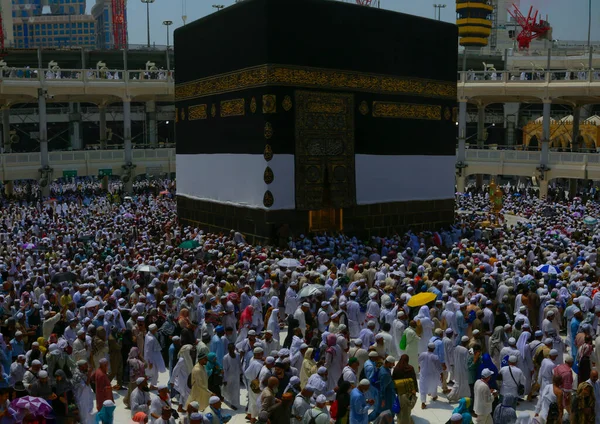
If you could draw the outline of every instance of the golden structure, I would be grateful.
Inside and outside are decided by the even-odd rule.
[[[573,126],[573,116],[568,116],[557,121],[551,118],[550,129],[550,148],[555,148],[570,149],[572,144]],[[579,148],[595,150],[599,146],[600,140],[600,117],[594,116],[581,122],[579,128],[582,144]],[[523,128],[523,145],[528,148],[534,136],[538,140],[537,147],[541,149],[541,142],[543,138],[543,120],[540,118],[528,123]]]
[[[493,12],[493,6],[489,4],[486,0],[456,0],[456,6],[458,33],[460,38],[459,42],[461,46],[470,47],[482,47],[487,46],[492,27],[492,21],[491,16]]]

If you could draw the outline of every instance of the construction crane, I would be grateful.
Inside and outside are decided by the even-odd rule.
[[[540,19],[538,22],[538,11],[533,12],[533,6],[530,7],[527,17],[523,15],[517,5],[513,4],[513,9],[508,11],[515,21],[522,29],[520,33],[516,37],[519,49],[522,50],[529,49],[532,40],[539,38],[544,38],[551,37],[551,25],[546,21]]]
[[[112,0],[112,23],[114,44],[113,45],[115,49],[123,49],[127,47],[127,24],[126,19],[125,0]]]

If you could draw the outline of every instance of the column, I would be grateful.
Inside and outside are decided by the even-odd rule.
[[[99,142],[102,150],[107,148],[107,138],[106,115],[106,105],[103,104],[98,106],[99,110]]]
[[[571,151],[576,152],[580,149],[584,147],[583,143],[579,144],[580,127],[581,107],[575,106],[573,109],[573,125],[572,138]],[[575,197],[577,190],[578,180],[573,178],[569,180],[569,199]]]
[[[146,108],[147,130],[148,138],[147,143],[152,147],[156,147],[157,143],[157,132],[156,109],[156,102],[153,100],[146,102]]]
[[[549,160],[549,149],[550,135],[551,103],[552,103],[551,99],[543,99],[543,128],[541,146],[541,165],[547,165]]]
[[[129,99],[125,99],[123,102],[123,121],[124,129],[123,133],[124,143],[124,149],[125,165],[129,165],[133,163],[132,156],[131,124],[131,105]],[[131,173],[129,180],[124,184],[125,188],[125,192],[130,193],[133,191],[133,173]]]
[[[580,125],[581,111],[581,107],[575,106],[573,109],[573,122],[572,137],[572,141],[571,149],[574,153],[585,146],[579,144],[578,138],[580,134]]]
[[[466,127],[467,105],[466,100],[462,99],[459,102],[458,131],[458,150],[457,157],[456,180],[457,191],[462,193],[465,191],[466,179],[464,172],[466,157]]]
[[[6,196],[12,196],[14,193],[14,186],[13,181],[5,181],[4,184],[4,191]]]
[[[485,104],[478,104],[478,110],[477,133],[477,146],[479,149],[483,149],[485,144]]]
[[[480,103],[476,106],[478,106],[477,135],[477,148],[482,149],[484,148],[485,140],[485,105]],[[476,174],[476,186],[479,190],[483,185],[483,174]]]
[[[69,123],[70,141],[72,150],[82,150],[83,148],[81,134],[81,122],[80,103],[74,102],[69,102]]]
[[[539,181],[539,197],[540,199],[544,199],[547,198],[548,192],[548,181],[545,179]]]
[[[504,103],[504,119],[506,131],[506,136],[505,141],[507,145],[511,146],[517,144],[521,144],[521,141],[515,143],[515,129],[517,125],[519,115],[520,103]]]
[[[48,143],[47,134],[47,124],[46,101],[46,95],[45,90],[39,88],[38,93],[39,122],[39,140],[40,148],[41,166],[43,169],[49,167]],[[47,197],[50,195],[50,175],[46,175],[47,179],[45,186],[41,187],[42,191],[42,196]]]
[[[4,153],[11,153],[12,151],[10,140],[10,108],[6,106],[2,108],[2,138],[4,145]]]

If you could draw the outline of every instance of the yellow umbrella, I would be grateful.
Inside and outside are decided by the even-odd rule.
[[[418,294],[411,297],[407,304],[408,304],[409,307],[416,307],[425,305],[435,300],[437,296],[433,293],[429,292],[423,292]]]

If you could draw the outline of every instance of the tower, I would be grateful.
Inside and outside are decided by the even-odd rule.
[[[494,6],[487,4],[486,0],[457,0],[456,5],[458,33],[460,38],[459,45],[466,47],[484,47],[488,45],[488,38],[490,37],[492,28],[492,15],[494,10]]]

